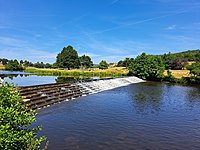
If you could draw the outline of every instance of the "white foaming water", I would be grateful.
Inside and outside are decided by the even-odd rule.
[[[76,85],[83,89],[82,92],[85,93],[83,92],[87,93],[88,92],[90,94],[101,92],[106,90],[110,90],[116,88],[129,85],[135,83],[145,82],[145,81],[136,77],[127,77],[123,78],[119,78],[104,80],[100,80],[88,82],[76,83],[74,84]]]

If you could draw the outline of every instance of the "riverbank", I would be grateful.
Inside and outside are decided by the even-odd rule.
[[[184,77],[191,77],[190,71],[188,70],[170,70],[172,75],[176,78],[180,79]],[[167,70],[165,70],[164,75],[167,76]]]
[[[96,76],[103,77],[116,77],[127,76],[128,72],[128,70],[121,67],[118,67],[106,69],[104,70],[95,68],[85,69],[75,69],[71,70],[57,69],[38,68],[30,67],[29,67],[24,70],[26,72],[33,73],[39,75],[44,75],[61,76],[77,76],[92,77]]]

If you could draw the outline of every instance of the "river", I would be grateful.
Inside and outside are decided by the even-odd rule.
[[[49,141],[48,150],[61,150],[65,149],[74,150],[86,150],[90,149],[99,150],[169,150],[167,149],[186,150],[190,149],[195,150],[200,150],[200,86],[185,86],[151,82],[147,82],[145,83],[139,83],[102,92],[73,100],[54,105],[48,108],[38,110],[37,122],[32,125],[42,125],[42,130],[38,135],[45,135]],[[11,80],[8,76],[4,79],[7,80],[14,81],[15,84],[24,85],[30,85],[55,82],[59,81],[61,82],[64,80],[57,77],[40,76],[32,75],[19,75]]]
[[[176,149],[177,150],[200,149],[200,87],[172,85],[161,83],[148,82],[146,83],[140,83],[127,86],[79,98],[75,100],[61,103],[39,111],[37,118],[37,125],[42,124],[43,129],[40,133],[41,135],[45,135],[49,141],[49,149],[56,150],[68,149],[72,150],[76,149],[85,150],[92,149],[99,150],[103,149],[104,150],[154,150]]]
[[[63,82],[73,83],[82,80],[88,80],[99,79],[99,77],[94,77],[88,78],[78,77],[60,76],[45,76],[33,74],[24,72],[14,71],[4,71],[0,70],[0,75],[3,75],[4,77],[4,81],[7,82],[12,83],[16,86],[23,86],[38,85],[42,84],[57,83],[65,83]]]

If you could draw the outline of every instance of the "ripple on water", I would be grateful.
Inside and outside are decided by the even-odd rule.
[[[153,150],[178,149],[176,150],[200,149],[200,108],[200,88],[196,87],[169,85],[149,82],[151,83],[141,83],[119,88],[112,90],[79,98],[75,100],[59,104],[46,109],[40,110],[36,120],[38,120],[37,124],[42,124],[43,126],[42,135],[46,135],[50,141],[49,145],[49,149],[71,149],[69,150],[77,149],[114,150],[118,149],[119,150],[148,149]]]

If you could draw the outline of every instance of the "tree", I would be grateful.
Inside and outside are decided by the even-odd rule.
[[[8,59],[2,58],[4,59],[1,59],[2,64],[5,65],[8,63]]]
[[[180,70],[181,68],[181,70],[185,68],[188,64],[188,60],[184,58],[176,58],[173,62],[173,63],[172,67],[173,65],[172,69],[175,69]]]
[[[48,63],[46,63],[45,66],[45,68],[52,68],[52,65]]]
[[[64,47],[62,51],[57,56],[56,63],[58,67],[63,68],[68,68],[68,70],[74,68],[79,68],[80,64],[77,51],[75,49],[74,50],[72,46],[66,46],[68,47]]]
[[[197,63],[194,63],[189,66],[187,66],[187,69],[190,70],[190,74],[194,75],[190,78],[190,79],[192,83],[200,84],[200,62],[195,62]]]
[[[163,78],[163,73],[165,68],[161,58],[158,56],[147,55],[144,53],[142,53],[142,54],[136,57],[134,61],[130,64],[128,69],[129,69],[130,74],[132,74],[140,78],[150,80],[161,80],[162,76]]]
[[[40,144],[45,138],[43,137],[37,138],[37,132],[41,129],[39,126],[35,128],[30,128],[31,123],[36,121],[35,114],[33,111],[28,112],[25,107],[22,103],[20,95],[18,91],[11,84],[5,83],[5,85],[0,87],[0,140],[0,149],[4,149],[6,150],[11,149],[13,150],[38,149],[40,148]]]
[[[126,58],[122,61],[121,59],[118,63],[117,66],[120,67],[124,67],[128,68],[128,67],[134,59],[132,58]]]
[[[170,53],[166,54],[165,54],[161,56],[162,59],[165,65],[165,68],[168,69],[173,69],[173,63],[175,59],[176,59],[174,55]]]
[[[23,60],[20,60],[20,64],[22,65],[24,63]]]
[[[196,61],[200,62],[200,52],[196,54]]]
[[[189,66],[187,66],[187,68],[190,72],[192,74],[196,77],[200,77],[200,62],[195,62],[197,63],[194,63]]]
[[[106,61],[102,60],[99,64],[99,66],[98,64],[99,69],[108,69],[108,63]]]
[[[117,63],[117,67],[123,67],[123,61],[121,60]]]
[[[35,67],[38,68],[45,68],[45,64],[42,62],[38,62],[32,65]]]
[[[25,67],[32,66],[33,66],[33,63],[26,60],[23,62],[23,64]]]
[[[79,56],[80,63],[82,68],[91,68],[93,65],[93,63],[90,57],[85,55],[84,55],[80,57]]]
[[[5,66],[5,70],[18,71],[20,71],[24,69],[21,64],[18,64],[20,63],[16,60],[9,60],[7,64]]]

